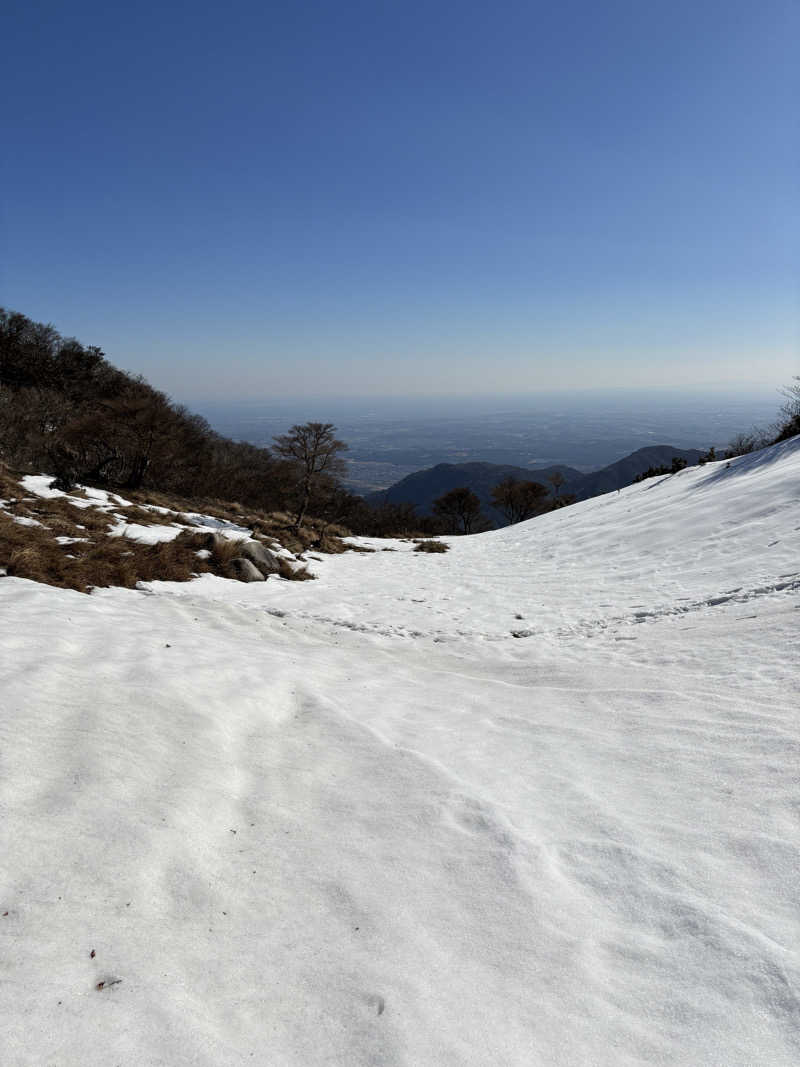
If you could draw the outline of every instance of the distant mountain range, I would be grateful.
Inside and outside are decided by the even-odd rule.
[[[602,469],[585,474],[569,466],[555,465],[542,468],[529,468],[481,462],[457,464],[442,463],[407,476],[387,489],[364,495],[367,502],[378,505],[384,502],[413,504],[420,514],[431,514],[433,501],[451,489],[467,486],[479,497],[487,514],[499,525],[505,524],[503,518],[490,504],[492,489],[505,478],[511,476],[519,480],[540,482],[550,488],[549,477],[558,472],[565,478],[559,494],[570,494],[581,500],[619,489],[632,483],[635,477],[652,467],[669,466],[674,456],[686,460],[688,466],[696,464],[703,453],[695,449],[682,449],[667,445],[656,445],[642,448]]]

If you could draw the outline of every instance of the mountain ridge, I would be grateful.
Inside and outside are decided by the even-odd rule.
[[[649,468],[669,464],[674,456],[683,459],[690,466],[696,464],[703,453],[696,449],[683,449],[668,445],[645,446],[600,470],[584,473],[561,463],[541,468],[526,468],[512,465],[483,462],[470,462],[461,464],[441,463],[408,475],[387,489],[365,494],[364,499],[370,504],[395,503],[411,503],[423,514],[431,514],[433,501],[444,492],[465,486],[475,492],[489,515],[500,524],[504,524],[501,513],[491,506],[491,491],[503,479],[510,476],[519,480],[538,481],[546,485],[553,474],[559,473],[565,478],[558,495],[573,494],[577,500],[583,500],[625,487]]]

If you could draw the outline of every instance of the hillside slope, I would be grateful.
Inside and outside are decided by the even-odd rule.
[[[599,470],[590,472],[575,480],[568,488],[579,500],[583,500],[629,486],[640,475],[652,468],[669,467],[674,457],[682,458],[689,466],[696,465],[702,454],[698,449],[682,449],[667,445],[655,445],[644,447]]]
[[[2,717],[0,971],[6,993],[0,1040],[2,1064],[280,1065],[533,1065],[793,1067],[800,1057],[797,1023],[800,983],[797,664],[800,588],[800,437],[757,454],[648,481],[511,528],[453,541],[445,555],[418,554],[410,542],[361,542],[377,551],[312,560],[318,582],[241,585],[217,577],[84,594],[1,578]]]
[[[387,489],[366,496],[370,503],[413,503],[421,514],[432,514],[432,503],[442,494],[454,488],[467,486],[479,497],[487,513],[499,525],[505,524],[502,515],[490,506],[492,489],[504,478],[511,476],[519,480],[535,480],[548,487],[548,479],[556,472],[561,473],[565,480],[561,492],[572,494],[580,501],[630,485],[634,478],[652,467],[669,466],[674,456],[684,459],[690,465],[696,464],[701,454],[698,450],[677,448],[667,445],[656,445],[643,448],[604,468],[584,474],[574,468],[559,465],[538,469],[486,463],[440,464],[409,475]]]
[[[499,523],[503,522],[502,515],[490,506],[492,489],[505,478],[512,477],[521,481],[537,481],[547,486],[549,477],[557,472],[562,474],[567,482],[580,477],[580,472],[574,468],[561,465],[538,469],[483,462],[471,462],[458,464],[442,463],[430,468],[414,472],[387,489],[366,495],[367,501],[376,505],[385,502],[398,504],[413,503],[420,514],[432,514],[432,503],[444,493],[456,488],[467,486],[478,496],[488,514]]]

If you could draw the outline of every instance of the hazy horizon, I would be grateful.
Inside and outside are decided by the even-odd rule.
[[[262,396],[231,397],[223,399],[196,397],[191,401],[206,410],[222,409],[245,410],[250,408],[285,409],[323,405],[330,405],[338,409],[349,406],[367,409],[371,406],[403,409],[472,408],[495,411],[498,405],[514,409],[563,401],[578,401],[585,399],[587,404],[598,397],[620,401],[647,397],[656,402],[661,399],[692,398],[731,400],[754,398],[760,401],[771,398],[779,405],[782,389],[790,383],[790,377],[774,384],[760,382],[745,382],[733,385],[716,383],[684,386],[669,385],[633,386],[608,385],[592,387],[580,386],[556,389],[544,388],[527,392],[443,393],[427,394],[400,393],[380,394],[339,393],[321,394],[312,392],[282,395],[266,393]]]
[[[271,446],[273,436],[287,431],[292,424],[310,420],[335,422],[338,436],[349,444],[347,484],[359,491],[386,487],[415,471],[443,462],[456,463],[480,461],[539,468],[560,463],[586,471],[601,468],[647,445],[659,444],[682,448],[724,447],[736,434],[774,422],[781,403],[778,391],[626,390],[605,389],[537,394],[533,396],[339,398],[337,402],[328,397],[269,398],[242,404],[219,403],[198,409],[220,433],[261,446]]]

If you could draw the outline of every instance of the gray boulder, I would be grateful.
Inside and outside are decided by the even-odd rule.
[[[278,573],[280,569],[278,558],[260,542],[253,540],[247,540],[240,547],[240,555],[254,564],[263,575]]]
[[[232,576],[241,581],[246,582],[262,582],[266,580],[265,575],[260,571],[256,565],[247,558],[238,557],[231,560],[229,564],[229,569]]]

